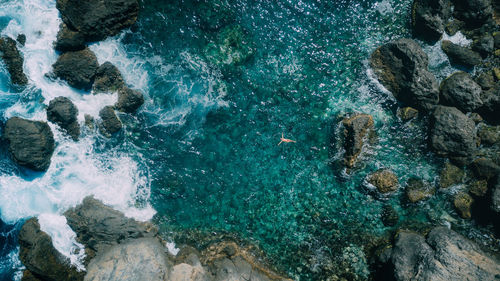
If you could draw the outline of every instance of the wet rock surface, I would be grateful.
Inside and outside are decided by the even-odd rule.
[[[67,25],[63,23],[60,27],[56,40],[54,43],[54,48],[60,52],[77,51],[85,49],[86,45],[85,44],[85,39],[82,34],[70,29]]]
[[[78,110],[74,104],[68,98],[64,97],[58,97],[52,100],[51,100],[47,109],[47,117],[48,121],[52,122],[58,125],[62,128],[76,141],[80,134],[80,126],[77,120]]]
[[[381,169],[374,172],[367,177],[367,182],[376,187],[377,190],[381,193],[386,193],[396,191],[399,185],[399,184],[398,180],[395,174],[391,170],[385,169]]]
[[[37,171],[46,171],[50,165],[52,155],[54,151],[55,144],[53,134],[47,123],[38,121],[33,121],[15,117],[9,119],[6,123],[3,137],[8,141],[9,151],[13,160],[20,165]]]
[[[455,185],[461,183],[463,179],[465,174],[463,170],[456,166],[450,163],[446,163],[443,168],[440,174],[439,184],[440,188],[447,188],[453,185]]]
[[[0,37],[0,56],[6,64],[12,83],[18,85],[23,86],[27,84],[28,80],[26,76],[23,71],[23,66],[24,60],[21,54],[16,45],[16,41],[8,37]]]
[[[113,92],[118,90],[125,86],[121,73],[118,68],[109,62],[105,62],[99,67],[96,73],[93,88],[94,92]]]
[[[418,43],[410,39],[401,39],[388,43],[376,49],[371,56],[371,66],[379,80],[395,97],[398,100],[410,106],[418,108],[430,109],[433,105],[437,104],[439,99],[439,93],[438,84],[433,74],[428,71],[428,57],[418,44]]]
[[[481,107],[483,103],[481,99],[482,89],[472,78],[467,72],[456,72],[441,83],[440,88],[440,103],[444,105],[455,107],[463,112],[471,112]]]
[[[344,147],[345,151],[344,160],[344,165],[349,168],[354,167],[356,161],[362,150],[364,143],[364,139],[370,131],[368,130],[373,130],[374,124],[373,117],[367,114],[354,114],[353,116],[344,118],[342,122],[344,129]]]
[[[429,41],[437,41],[441,36],[444,31],[446,22],[451,15],[451,4],[450,0],[414,0],[412,7],[412,28],[416,37]]]
[[[131,88],[126,87],[121,89],[118,93],[118,100],[116,104],[115,103],[115,108],[120,111],[128,113],[133,113],[138,110],[139,107],[144,103],[144,99],[143,95],[140,91],[129,89]]]
[[[457,211],[462,218],[467,219],[471,218],[471,207],[474,201],[474,200],[468,193],[462,192],[460,192],[456,194],[454,198],[453,203]]]
[[[53,71],[55,76],[68,82],[69,85],[75,88],[83,90],[90,90],[92,86],[96,72],[99,66],[97,58],[93,52],[87,48],[83,50],[72,52],[67,52],[61,55],[53,66]]]
[[[453,43],[446,40],[442,42],[442,48],[450,60],[451,63],[455,65],[468,67],[469,68],[473,67],[481,63],[482,59],[480,55],[472,50]]]
[[[99,117],[100,117],[102,122],[99,125],[99,129],[102,134],[108,137],[120,131],[122,127],[122,123],[121,122],[115,113],[113,107],[109,106],[105,106],[99,113]]]
[[[429,183],[420,179],[416,178],[411,178],[407,181],[405,189],[406,195],[408,199],[411,203],[416,203],[425,200],[429,199],[435,192],[435,187]]]

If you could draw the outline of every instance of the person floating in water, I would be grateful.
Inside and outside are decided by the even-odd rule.
[[[279,145],[284,142],[287,143],[296,143],[296,141],[289,139],[284,138],[284,133],[282,133],[282,135],[280,139],[280,142],[277,144]]]

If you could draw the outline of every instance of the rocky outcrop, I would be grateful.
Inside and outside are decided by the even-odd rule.
[[[139,91],[130,89],[127,87],[125,87],[118,91],[118,100],[116,104],[115,103],[115,108],[120,111],[128,113],[133,113],[144,103],[144,99],[143,94]]]
[[[0,55],[6,65],[8,71],[10,75],[11,81],[14,84],[22,86],[26,85],[29,81],[23,71],[23,64],[24,60],[16,45],[16,41],[10,38],[6,37],[0,37]]]
[[[379,192],[383,194],[391,192],[396,191],[399,185],[398,179],[395,174],[391,170],[387,169],[380,169],[367,176],[367,182],[375,187]]]
[[[52,131],[46,122],[32,121],[16,117],[14,117],[9,119],[6,123],[3,136],[8,142],[10,155],[15,162],[22,166],[38,171],[46,171],[50,165],[52,155],[54,151],[55,144]]]
[[[433,74],[428,71],[428,57],[418,44],[418,43],[410,39],[399,39],[399,40],[388,43],[376,49],[371,57],[371,66],[380,82],[394,95],[396,99],[410,106],[420,108],[429,109],[438,103],[439,95],[438,84]]]
[[[123,88],[125,84],[120,71],[114,65],[109,62],[104,62],[98,69],[96,73],[93,88],[94,92],[98,93],[99,92],[113,92]]]
[[[444,31],[445,25],[448,19],[451,15],[451,4],[450,0],[414,0],[412,8],[412,28],[416,37],[429,41],[438,41]]]
[[[69,259],[58,252],[53,246],[51,236],[40,230],[40,226],[36,218],[32,218],[25,222],[19,233],[18,237],[20,246],[19,257],[29,272],[27,275],[42,280],[52,281],[69,280],[83,280],[84,272],[78,272],[75,268],[71,267]]]
[[[99,125],[99,129],[102,134],[108,137],[120,131],[122,127],[122,123],[121,122],[115,113],[113,107],[109,106],[105,106],[99,113],[99,117],[101,118],[101,122]]]
[[[364,144],[364,140],[370,130],[373,130],[374,122],[372,116],[365,114],[354,114],[353,116],[347,117],[343,119],[342,123],[344,130],[343,129],[344,137],[344,147],[345,151],[344,160],[344,165],[349,168],[354,167],[356,161],[362,150]]]
[[[456,72],[441,83],[440,90],[440,103],[449,106],[453,106],[464,112],[472,112],[481,107],[483,103],[481,99],[482,89],[472,78],[467,72]]]
[[[130,26],[136,22],[139,11],[139,4],[137,0],[108,0],[110,1],[94,0],[83,1],[77,0],[57,0],[56,6],[60,13],[65,24],[76,32],[80,33],[88,42],[102,40],[109,36],[113,36],[119,33],[121,30]]]
[[[494,52],[494,39],[491,35],[487,34],[482,36],[477,40],[475,41],[474,42],[472,46],[472,50],[479,53],[480,54],[484,57],[486,57]]]
[[[400,231],[397,236],[393,248],[385,251],[381,257],[381,261],[386,264],[386,269],[382,273],[382,280],[413,281],[418,281],[431,280],[440,281],[455,280],[459,281],[476,280],[496,280],[498,275],[500,275],[500,262],[494,257],[488,255],[481,250],[478,245],[473,242],[468,240],[457,233],[444,227],[434,227],[426,237],[419,234],[408,231]]]
[[[440,188],[447,188],[454,185],[461,183],[463,179],[465,174],[462,169],[450,163],[446,163],[440,174],[439,183]]]
[[[448,57],[451,63],[455,65],[462,66],[470,68],[475,66],[479,64],[482,60],[481,56],[477,53],[468,48],[455,44],[450,41],[444,40],[441,45],[442,49]]]
[[[454,16],[459,19],[462,20],[471,26],[480,26],[492,18],[492,8],[490,0],[454,0],[454,6],[455,4],[454,12]]]
[[[430,144],[432,148],[438,155],[447,157],[456,162],[464,164],[473,156],[477,147],[477,143],[475,123],[469,118],[457,109],[453,107],[438,106],[431,116],[430,125]]]
[[[67,52],[61,55],[53,66],[53,71],[55,76],[68,82],[69,85],[75,88],[83,90],[90,90],[92,86],[96,72],[99,66],[97,59],[94,53],[87,48],[83,50],[72,52]]]
[[[75,141],[78,140],[80,133],[80,126],[77,120],[78,110],[74,104],[68,98],[64,97],[58,97],[52,100],[51,100],[47,109],[47,120],[58,125],[68,133]]]
[[[427,182],[417,178],[410,178],[407,182],[405,189],[406,195],[409,201],[409,202],[414,203],[429,199],[435,193],[435,189],[434,186]]]
[[[66,24],[62,23],[58,32],[56,40],[54,43],[54,47],[57,51],[64,52],[73,51],[77,51],[85,49],[86,45],[85,44],[85,39],[82,34],[77,32],[70,29]]]

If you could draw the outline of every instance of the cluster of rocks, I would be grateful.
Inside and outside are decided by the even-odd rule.
[[[247,280],[259,281],[288,280],[257,261],[250,252],[231,241],[224,241],[212,244],[201,251],[189,246],[183,246],[175,256],[169,252],[163,240],[158,236],[156,228],[149,223],[142,223],[126,217],[121,213],[103,204],[99,201],[91,197],[87,197],[81,204],[69,210],[64,213],[68,224],[77,235],[77,241],[85,246],[86,257],[83,263],[87,271],[79,271],[70,263],[69,259],[58,252],[53,246],[51,237],[42,231],[36,218],[29,219],[23,226],[19,234],[20,252],[20,259],[26,267],[22,280],[61,280],[121,280],[191,280],[202,281]]]

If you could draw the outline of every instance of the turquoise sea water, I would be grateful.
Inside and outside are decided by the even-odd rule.
[[[382,205],[391,204],[399,213],[400,225],[427,222],[471,226],[458,218],[450,206],[447,194],[439,192],[428,201],[413,205],[406,203],[402,189],[387,198],[376,198],[362,187],[363,177],[376,169],[386,167],[395,171],[404,187],[405,180],[414,175],[434,183],[440,162],[427,150],[425,130],[421,127],[422,119],[403,124],[396,116],[397,103],[374,80],[368,66],[369,55],[377,46],[393,39],[409,36],[410,0],[322,1],[318,0],[294,1],[162,1],[144,0],[137,24],[116,37],[91,46],[101,63],[110,59],[122,72],[128,85],[146,92],[146,104],[136,116],[120,115],[126,130],[114,139],[108,140],[87,129],[78,145],[56,132],[58,146],[51,168],[44,176],[17,169],[10,161],[4,147],[0,152],[0,193],[16,202],[0,204],[2,221],[0,242],[3,246],[0,263],[4,280],[19,278],[21,266],[16,258],[16,235],[23,218],[46,213],[59,214],[90,193],[132,216],[146,219],[152,216],[166,238],[181,242],[194,240],[181,234],[195,230],[209,235],[227,233],[258,245],[277,268],[296,280],[323,280],[335,273],[349,278],[369,276],[364,249],[392,231],[381,223]],[[112,104],[116,97],[111,95],[96,96],[71,90],[63,83],[48,80],[43,75],[58,56],[45,44],[54,38],[58,24],[54,1],[44,0],[0,1],[0,28],[4,35],[27,34],[28,42],[22,50],[25,57],[25,67],[30,77],[30,87],[21,91],[11,88],[4,66],[0,66],[0,115],[2,120],[15,115],[44,120],[43,105],[55,96],[66,95],[74,100],[82,113],[96,114],[103,105]],[[363,155],[357,168],[347,174],[339,164],[342,154],[340,119],[343,114],[360,111],[374,115],[377,139]],[[438,75],[445,76],[450,67],[447,63],[435,58],[432,68]],[[278,145],[281,133],[297,142]],[[31,10],[39,14],[39,21],[26,16]],[[228,53],[240,51],[230,62]],[[45,17],[48,28],[40,32]]]

